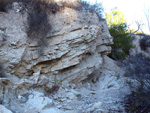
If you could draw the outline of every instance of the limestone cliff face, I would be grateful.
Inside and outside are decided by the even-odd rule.
[[[75,84],[79,83],[95,70],[99,68],[103,63],[103,56],[104,56],[111,51],[111,47],[109,46],[112,42],[112,38],[108,31],[107,25],[105,20],[100,21],[96,14],[91,13],[87,11],[80,12],[69,8],[66,8],[59,12],[49,15],[48,19],[51,26],[46,37],[41,37],[40,39],[36,39],[33,37],[28,37],[26,30],[28,26],[27,21],[27,14],[16,13],[15,11],[11,10],[7,13],[0,14],[0,38],[1,42],[0,49],[0,61],[3,65],[5,73],[21,77],[22,78],[31,78],[35,83],[40,84],[43,79],[47,82],[41,84],[45,84],[51,86],[55,84],[60,85],[58,84],[70,83],[70,82]]]
[[[8,108],[16,113],[54,113],[54,106],[58,107],[57,108],[57,113],[61,113],[65,113],[64,110],[72,110],[76,110],[71,112],[88,112],[97,109],[101,106],[101,102],[97,102],[98,100],[93,100],[92,101],[93,97],[89,98],[89,101],[95,103],[91,110],[86,108],[91,108],[92,104],[89,105],[89,103],[87,99],[88,93],[85,95],[83,89],[83,95],[73,89],[67,90],[66,88],[70,87],[81,86],[82,81],[88,78],[89,75],[93,75],[98,71],[98,76],[103,75],[99,73],[105,71],[108,69],[103,70],[101,67],[106,63],[106,56],[111,50],[110,44],[112,43],[112,38],[109,33],[106,22],[105,20],[99,20],[98,16],[94,13],[91,13],[87,11],[80,11],[74,10],[70,8],[65,8],[55,14],[48,14],[48,23],[51,27],[46,32],[39,31],[40,27],[38,26],[38,30],[29,35],[28,29],[32,26],[28,24],[28,13],[21,13],[16,10],[9,10],[8,13],[0,13],[0,104],[3,104],[5,106],[0,106],[3,112],[9,111],[5,108]],[[60,86],[59,90],[55,98],[49,96]],[[106,87],[109,87],[112,80],[110,80],[108,86],[106,82]],[[81,94],[83,99],[77,99],[77,95],[81,97]],[[71,104],[74,107],[76,102],[76,107],[74,108],[70,108]],[[70,100],[75,99],[72,102],[67,100],[69,98]],[[96,93],[98,97],[102,94]],[[77,107],[82,104],[81,108]],[[63,110],[62,112],[58,110],[59,109]],[[17,3],[13,5],[18,6]],[[44,23],[45,27],[48,26]],[[40,22],[39,25],[43,25]],[[111,76],[112,72],[110,71]]]

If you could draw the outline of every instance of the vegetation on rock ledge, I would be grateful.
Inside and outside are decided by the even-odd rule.
[[[111,12],[106,15],[106,19],[109,26],[109,31],[111,35],[114,39],[113,40],[114,44],[112,44],[112,50],[110,54],[108,55],[112,58],[116,60],[124,59],[129,55],[129,51],[133,46],[130,40],[131,36],[127,33],[127,28],[126,19],[124,17],[123,13],[118,10],[115,7]]]

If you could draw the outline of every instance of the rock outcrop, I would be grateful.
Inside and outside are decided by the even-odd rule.
[[[109,46],[112,42],[112,39],[108,31],[106,21],[99,21],[97,15],[89,12],[80,12],[67,8],[66,8],[61,12],[59,12],[54,15],[49,15],[49,22],[52,27],[46,37],[42,37],[41,39],[29,38],[26,31],[27,23],[27,14],[22,15],[21,13],[17,13],[11,10],[9,13],[4,13],[0,15],[1,36],[0,38],[1,42],[0,53],[0,60],[2,63],[6,74],[7,73],[17,76],[21,78],[26,78],[31,79],[37,84],[42,84],[40,85],[48,84],[51,86],[55,84],[64,84],[71,82],[75,84],[79,83],[83,80],[103,63],[103,56],[104,56],[111,51],[111,47]]]
[[[23,13],[17,12],[14,10],[9,10],[8,13],[0,13],[0,66],[4,69],[0,69],[0,73],[3,73],[3,78],[0,78],[0,103],[4,105],[12,110],[12,112],[21,113],[51,113],[49,112],[58,113],[65,113],[64,110],[68,110],[68,112],[78,112],[80,109],[72,111],[71,105],[67,107],[67,105],[62,106],[59,103],[66,101],[62,99],[80,99],[81,95],[78,91],[67,91],[66,87],[69,88],[69,87],[73,88],[81,86],[83,80],[85,80],[97,70],[102,70],[101,68],[106,60],[106,56],[111,50],[110,44],[112,43],[112,38],[109,33],[106,22],[105,20],[99,20],[98,16],[94,13],[86,11],[80,11],[74,10],[70,8],[64,8],[63,10],[53,14],[48,15],[48,21],[51,27],[45,37],[40,37],[38,40],[33,34],[33,37],[29,37],[27,30],[29,26],[28,25],[28,13]],[[57,98],[60,102],[55,102],[54,103],[52,99],[48,98],[52,93],[58,90],[62,94],[64,89],[66,94],[63,98]],[[87,110],[91,111],[97,109],[101,112],[101,101],[90,104],[91,108]],[[115,84],[118,89],[118,84]],[[58,109],[61,108],[63,109],[62,111]],[[110,87],[108,84],[106,87]],[[36,35],[41,35],[37,33]],[[55,97],[52,98],[55,100]],[[55,105],[57,108],[54,108]]]

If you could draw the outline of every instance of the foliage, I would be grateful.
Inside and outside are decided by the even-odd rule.
[[[138,54],[134,56],[130,56],[128,59],[124,64],[126,68],[126,73],[125,75],[131,79],[131,82],[129,82],[130,87],[132,91],[132,93],[131,94],[126,96],[125,101],[124,101],[126,105],[125,104],[126,110],[127,112],[138,113],[143,113],[150,112],[150,79],[150,68],[149,70],[150,62],[150,58],[145,57],[145,55],[143,54]]]
[[[99,3],[93,4],[93,5],[85,1],[81,0],[80,0],[81,4],[80,9],[83,10],[87,10],[91,12],[92,13],[96,13],[100,20],[104,19],[103,18],[102,14],[103,10],[103,7],[101,3]]]
[[[136,34],[134,35],[139,34],[143,34],[143,31],[140,31],[140,30],[136,32],[136,30],[134,29],[128,29],[127,32],[133,34]],[[136,33],[134,33],[134,32],[135,32]]]
[[[114,8],[114,10],[113,8],[111,12],[106,14],[106,17],[107,23],[109,27],[118,25],[122,25],[126,23],[126,20],[123,13],[116,8]]]
[[[75,0],[78,1],[76,2],[80,4],[76,5],[74,4],[77,4],[73,2],[75,1],[70,1],[72,0],[68,1],[66,0],[66,3],[65,0],[63,1],[64,2],[60,4],[63,4],[63,7],[66,7],[74,9],[80,11],[86,11],[84,10],[91,12],[92,13],[96,13],[100,20],[103,19],[102,16],[103,8],[101,3],[91,4],[89,4],[91,3],[84,0]]]
[[[128,54],[129,56],[129,51],[133,46],[130,41],[131,36],[127,33],[127,26],[126,21],[122,12],[121,12],[115,8],[115,9],[111,11],[111,12],[106,15],[106,19],[108,23],[109,27],[109,31],[112,37],[113,35],[114,39],[113,40],[114,44],[112,44],[112,52],[108,55],[112,58],[116,60],[125,59]]]

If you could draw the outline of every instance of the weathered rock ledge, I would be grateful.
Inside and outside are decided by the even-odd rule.
[[[41,39],[29,38],[26,31],[27,23],[27,14],[22,15],[21,13],[17,13],[12,10],[11,9],[8,13],[4,13],[0,15],[1,27],[0,32],[1,37],[0,38],[1,42],[0,53],[0,60],[4,67],[5,72],[22,78],[36,78],[35,82],[40,83],[41,80],[47,80],[46,84],[52,85],[57,84],[62,84],[65,82],[72,82],[75,84],[79,83],[84,79],[96,69],[103,63],[103,56],[104,56],[111,51],[111,47],[109,46],[112,42],[112,38],[109,33],[107,26],[106,21],[99,21],[97,15],[87,12],[80,12],[67,8],[66,8],[61,12],[59,12],[54,15],[49,15],[49,22],[52,27],[46,37],[42,37]]]
[[[34,37],[28,37],[27,31],[28,25],[27,18],[27,14],[22,14],[13,10],[9,10],[8,13],[0,13],[0,61],[4,71],[4,78],[0,78],[0,95],[1,103],[12,110],[18,113],[38,113],[36,112],[45,113],[49,113],[54,110],[51,108],[52,111],[46,111],[47,107],[53,107],[54,104],[50,98],[45,97],[45,95],[50,95],[61,86],[61,88],[69,87],[69,86],[74,88],[81,85],[82,81],[88,78],[88,76],[100,68],[104,63],[104,58],[111,50],[110,44],[112,43],[112,38],[109,33],[105,19],[100,21],[96,14],[85,11],[80,12],[69,8],[65,8],[60,12],[53,14],[49,15],[48,19],[51,26],[46,37],[41,37],[39,40]],[[69,93],[67,98],[77,98],[73,95],[78,95],[78,92],[74,91],[75,94]],[[100,101],[94,106],[101,106]],[[34,99],[39,101],[35,105]],[[17,106],[22,107],[22,110],[15,107]],[[32,104],[32,108],[28,107]],[[45,111],[40,111],[41,109]]]

